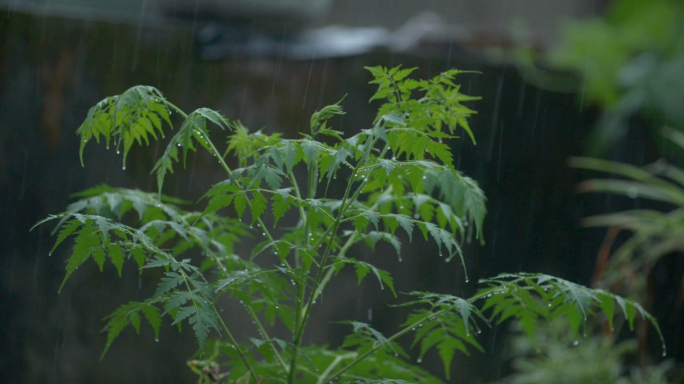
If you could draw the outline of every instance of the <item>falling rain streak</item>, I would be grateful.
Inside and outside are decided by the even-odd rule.
[[[459,138],[434,139],[435,144],[449,144],[457,175],[484,190],[488,215],[478,224],[457,206],[460,227],[454,230],[460,249],[449,252],[432,241],[434,235],[413,223],[427,215],[436,226],[445,217],[440,205],[418,207],[419,198],[443,198],[439,179],[417,178],[431,188],[388,203],[361,242],[330,258],[339,261],[362,260],[392,275],[397,299],[374,269],[360,288],[354,266],[341,267],[326,295],[311,299],[311,320],[302,345],[342,345],[347,320],[372,323],[373,330],[391,336],[406,319],[406,307],[387,307],[406,301],[400,292],[429,291],[459,295],[484,287],[477,279],[505,272],[550,271],[582,286],[601,285],[592,280],[604,240],[615,251],[629,239],[627,231],[580,227],[586,217],[635,209],[666,215],[671,207],[649,199],[641,186],[630,184],[616,193],[577,193],[596,186],[596,177],[616,185],[629,180],[629,173],[618,175],[568,167],[570,156],[591,156],[631,165],[646,173],[657,159],[672,166],[682,164],[674,143],[664,151],[656,124],[681,127],[681,66],[675,50],[656,45],[629,52],[629,33],[615,33],[626,42],[614,57],[604,44],[610,36],[576,41],[574,73],[568,74],[545,55],[567,37],[557,28],[570,13],[541,0],[533,0],[534,7],[497,0],[486,9],[464,1],[434,5],[432,13],[419,1],[403,7],[366,1],[361,8],[339,1],[290,1],[274,7],[271,1],[248,2],[143,0],[127,10],[127,2],[0,1],[5,16],[0,23],[0,224],[3,330],[0,347],[7,371],[0,374],[17,382],[83,383],[98,377],[124,382],[156,381],[169,376],[183,382],[198,381],[185,362],[196,349],[192,325],[176,333],[168,316],[161,321],[161,344],[143,312],[139,332],[125,328],[102,361],[98,360],[108,335],[100,333],[103,318],[120,305],[150,298],[168,271],[139,269],[133,253],[124,252],[122,266],[94,251],[58,295],[68,260],[83,244],[68,238],[52,251],[60,230],[54,223],[29,230],[38,220],[63,211],[83,197],[70,194],[101,187],[105,194],[85,212],[139,228],[142,221],[163,221],[146,229],[165,251],[183,236],[171,237],[167,226],[196,225],[197,231],[184,234],[209,239],[219,228],[211,217],[238,217],[235,204],[209,213],[204,189],[246,177],[255,149],[243,142],[241,158],[224,157],[227,168],[243,172],[235,180],[226,177],[221,162],[197,142],[191,158],[185,159],[180,145],[162,192],[179,198],[143,209],[139,200],[116,202],[119,187],[158,197],[157,176],[148,172],[165,152],[170,136],[135,140],[130,150],[121,140],[106,144],[98,136],[81,143],[74,133],[87,117],[89,108],[108,95],[118,95],[138,84],[153,85],[186,113],[205,105],[225,115],[234,131],[238,120],[252,132],[300,141],[310,130],[310,113],[343,99],[344,115],[330,119],[327,128],[342,132],[345,138],[374,127],[382,100],[367,101],[379,86],[362,66],[418,68],[409,78],[428,78],[450,68],[481,73],[459,73],[453,81],[463,94],[482,97],[462,104],[478,113],[468,119],[477,146],[460,125],[453,134]],[[225,263],[206,279],[211,285],[232,268],[226,261],[242,260],[236,271],[249,276],[235,281],[246,292],[252,289],[249,273],[268,264],[251,253],[260,244],[308,222],[296,213],[312,202],[289,191],[282,195],[293,207],[275,226],[271,195],[250,237],[234,244],[227,238],[249,227],[254,202],[250,200],[234,232],[205,247],[189,247],[172,256],[199,264],[219,254]],[[252,352],[276,343],[267,353],[289,356],[295,343],[282,322],[292,321],[289,304],[307,305],[299,297],[262,304],[284,318],[269,324],[266,313],[235,315],[250,306],[218,293],[217,316],[232,329],[249,330],[236,336]],[[514,323],[464,330],[480,342],[488,358],[455,355],[451,381],[488,382],[504,379],[509,356],[549,357],[541,343],[538,350],[519,351],[508,333]],[[651,292],[632,292],[634,297],[648,296],[649,309],[659,316],[673,362],[683,359],[682,310],[673,308],[684,267],[672,253],[648,273]],[[315,285],[293,274],[294,254],[306,250],[302,244],[316,244],[313,254],[323,254],[327,244],[315,243],[324,234],[313,231],[284,256],[278,248],[262,252],[277,261],[270,272],[282,277],[289,293]],[[390,228],[390,208],[399,209],[414,226],[411,236],[398,227],[394,235],[401,244],[401,257],[388,258],[393,244],[370,238]],[[649,17],[606,19],[616,0],[603,10],[571,0],[572,14],[593,19],[607,30],[627,19],[645,20]],[[311,187],[336,199],[344,195],[347,177],[359,159],[353,152],[338,175]],[[439,355],[407,349],[409,357],[387,355],[444,377]],[[591,348],[596,337],[589,328],[565,341],[564,352],[577,354]],[[323,382],[341,382],[353,378],[315,361],[310,375],[332,374]],[[166,134],[177,135],[185,120],[175,112],[159,120]],[[292,176],[303,186],[311,163],[302,149]],[[230,145],[224,131],[206,122],[219,155]],[[667,354],[665,347],[655,353],[644,347],[633,360],[660,362]],[[393,145],[387,159],[404,163],[395,169],[410,169],[412,159]],[[214,338],[222,338],[221,351],[235,355],[225,331],[208,333],[207,352]],[[355,228],[354,217],[340,225],[343,236],[330,247],[339,250]],[[413,109],[401,113],[393,130],[412,129]],[[169,207],[201,213],[170,219],[160,216]],[[636,333],[646,345],[658,345],[654,328]],[[596,152],[589,152],[594,139],[621,129]],[[503,27],[517,17],[531,30],[510,32]],[[642,104],[625,109],[630,91],[646,98]],[[362,193],[370,204],[357,207],[361,210],[383,201],[378,194]],[[366,182],[377,182],[375,167],[357,175]],[[422,324],[407,330],[401,345],[426,328]],[[677,11],[666,10],[676,26],[684,22]],[[529,48],[532,60],[515,62],[518,54]],[[318,134],[316,140],[336,144],[335,135]],[[651,2],[635,2],[647,17]],[[381,151],[386,140],[381,134],[373,151]],[[248,196],[269,183],[264,177]],[[647,272],[635,268],[630,275],[638,278]],[[320,259],[313,257],[311,270],[316,273]],[[79,157],[80,144],[85,144],[82,168]],[[333,210],[332,200],[322,200],[324,208]],[[428,151],[424,160],[442,160]],[[457,260],[462,251],[468,271]],[[616,372],[629,372],[629,365],[620,365]],[[611,254],[607,250],[605,267],[610,269]],[[122,102],[116,113],[133,106]],[[482,224],[482,240],[474,236]],[[676,180],[665,180],[679,191]],[[203,351],[200,361],[212,355]],[[601,65],[615,63],[609,71]]]

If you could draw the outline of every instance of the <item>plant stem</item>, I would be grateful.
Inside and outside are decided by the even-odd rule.
[[[380,349],[383,348],[383,344],[376,342],[375,346],[363,354],[356,357],[355,359],[345,366],[334,372],[335,373],[326,377],[319,378],[319,382],[325,382],[328,377],[338,377],[358,363],[362,361],[370,355],[376,352]],[[442,310],[432,313],[415,322],[399,331],[387,339],[389,343],[409,332],[414,328],[432,317],[438,316],[446,312],[447,312],[446,308]]]
[[[327,283],[331,278],[335,270],[331,265],[327,266],[328,270],[326,274],[317,286],[314,292],[314,300],[320,295]],[[358,236],[358,232],[354,232],[340,249],[336,257],[344,256],[349,248],[355,243]],[[393,189],[391,185],[383,192],[382,196],[386,195],[391,193]],[[373,210],[377,209],[377,201],[369,209]],[[380,201],[381,197],[377,200]]]
[[[288,372],[287,365],[280,355],[272,341],[263,327],[256,314],[249,306],[245,306],[258,328],[273,350],[281,366],[286,373]],[[220,320],[221,324],[231,340],[243,361],[250,371],[252,378],[257,382],[258,380],[253,370],[239,348],[235,340],[222,319],[220,315],[216,310],[215,306],[213,306],[217,316]],[[228,175],[230,177],[232,173],[225,161],[218,151],[209,137],[206,137],[206,141],[214,155],[218,158],[221,165]],[[258,217],[257,221],[264,233],[270,241],[274,240],[262,219]],[[291,269],[289,264],[285,259],[284,263]]]
[[[323,384],[325,380],[325,379],[328,375],[334,368],[336,366],[344,359],[352,356],[356,354],[357,353],[350,353],[348,354],[336,356],[334,360],[333,361],[319,377],[316,384]]]
[[[292,184],[296,197],[301,201],[303,201],[299,187],[295,177],[291,171],[287,173],[290,180]],[[303,206],[300,205],[298,208],[299,208],[300,217],[300,221],[305,225],[306,225],[306,214],[304,210]]]
[[[332,375],[324,376],[323,375],[319,378],[319,382],[325,382],[328,377],[338,377],[358,363],[384,346],[378,342],[374,347],[365,353],[359,356],[342,368],[337,371]],[[429,319],[440,315],[447,312],[452,309],[442,309],[436,312],[433,312],[417,321],[407,326],[388,338],[389,343],[411,331],[424,322]],[[471,303],[484,297],[493,292],[501,289],[500,285],[495,287],[492,287],[477,294],[466,300]]]
[[[301,345],[303,332],[308,320],[317,288],[314,288],[306,304],[302,309],[304,312],[301,320],[295,330],[295,336],[293,342],[293,353],[288,380],[288,384],[293,384],[296,376],[296,366],[298,357],[299,347]],[[333,228],[331,233],[325,250],[313,285],[317,287],[321,281],[326,264],[327,259],[331,250],[334,238],[341,223],[342,216],[345,210],[345,205],[347,202],[354,182],[353,173],[349,179],[336,220],[333,224]],[[368,161],[369,155],[377,139],[368,145],[368,150],[358,164],[362,164]],[[358,197],[358,192],[353,195]],[[298,316],[300,311],[296,311]],[[350,204],[354,200],[350,200]]]
[[[246,357],[242,352],[237,342],[232,335],[219,313],[216,309],[215,304],[214,306],[212,302],[212,306],[217,317],[222,327],[228,336],[231,342],[238,353],[241,359],[245,365],[248,369],[251,375],[255,382],[258,382],[258,378]]]
[[[284,372],[286,373],[288,372],[288,368],[286,363],[278,351],[275,345],[272,340],[268,335],[266,331],[260,321],[257,315],[250,306],[245,306],[253,320],[262,334],[263,338],[268,342],[272,349],[274,353]]]

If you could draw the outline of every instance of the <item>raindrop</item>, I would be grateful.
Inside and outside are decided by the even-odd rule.
[[[420,215],[416,213],[415,215],[414,213],[414,219],[419,219],[420,217]]]
[[[575,340],[573,343],[573,345],[577,346],[579,344],[578,340]]]
[[[667,352],[665,351],[662,352],[662,357],[663,357],[667,356]]]
[[[416,361],[417,363],[421,363],[422,361],[421,357],[420,359],[419,357]]]
[[[126,170],[126,166],[124,165],[122,168],[122,170]]]
[[[119,154],[120,154],[120,151],[117,149],[116,153]]]
[[[155,342],[159,342],[159,339],[155,339]]]
[[[638,197],[638,189],[635,187],[629,187],[627,191],[628,196],[633,199]]]
[[[470,280],[466,278],[465,282],[468,283],[469,281]]]

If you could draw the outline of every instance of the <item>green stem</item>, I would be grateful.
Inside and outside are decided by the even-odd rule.
[[[250,316],[254,319],[255,323],[273,350],[284,371],[288,373],[287,365],[280,355],[272,341],[263,327],[256,314],[249,306],[246,306]],[[258,381],[256,376],[249,364],[236,343],[232,335],[221,318],[218,312],[216,313],[222,325],[226,331],[245,364],[249,369],[254,380]],[[220,163],[227,174],[230,177],[232,173],[225,161],[216,148],[211,140],[206,136],[206,141],[214,155],[218,158]],[[260,217],[255,221],[257,221],[264,233],[271,242],[273,241],[273,237],[271,236],[270,232]],[[292,269],[286,259],[284,262],[289,269]],[[216,311],[215,306],[214,309]]]
[[[293,341],[293,353],[288,380],[288,384],[294,384],[296,375],[296,367],[298,356],[299,348],[301,344],[302,340],[303,331],[309,318],[314,298],[318,288],[315,287],[302,311],[304,312],[301,320],[295,330],[295,337]],[[321,281],[324,269],[331,250],[335,235],[339,228],[344,211],[353,185],[354,180],[353,173],[348,182],[337,217],[332,227],[333,228],[331,233],[325,250],[313,285],[317,287]],[[371,151],[377,139],[368,145],[368,150],[362,159],[360,160],[359,165],[367,162]],[[349,204],[355,200],[351,198]],[[353,195],[358,197],[358,192]]]
[[[325,379],[328,375],[334,368],[336,366],[344,359],[347,358],[354,356],[357,353],[347,353],[349,354],[335,356],[335,358],[327,368],[319,377],[316,384],[323,384],[325,380]]]
[[[246,306],[247,309],[250,315],[257,326],[263,337],[271,347],[274,353],[284,372],[286,373],[288,372],[288,368],[286,363],[278,351],[275,345],[263,326],[260,321],[257,315],[250,306]]]
[[[255,381],[257,381],[257,377],[249,362],[244,355],[240,349],[239,346],[234,338],[217,310],[214,302],[212,300],[211,304],[216,316],[220,323],[222,327],[228,336],[235,349],[236,349],[241,359],[250,372]],[[181,268],[180,272],[184,279],[184,281],[189,292],[192,292],[189,281],[190,280],[186,273]],[[196,308],[197,313],[199,313],[199,309],[195,301],[193,299],[193,304]],[[209,298],[204,297],[209,301]],[[198,288],[195,286],[196,290]]]
[[[345,372],[374,353],[383,348],[383,344],[376,342],[374,347],[363,354],[356,357],[355,359],[345,366],[334,372],[334,374],[319,378],[319,382],[325,382],[328,377],[340,377]],[[389,343],[406,334],[416,327],[433,317],[438,316],[448,311],[447,309],[442,309],[442,310],[429,314],[417,321],[399,331],[387,339]]]
[[[407,326],[388,338],[388,341],[391,342],[413,330],[430,318],[436,317],[453,309],[454,308],[445,308],[447,309],[442,309],[436,312],[432,312],[419,320]],[[370,355],[376,352],[384,346],[376,341],[376,345],[364,354],[360,355],[348,364],[334,373],[334,374],[319,378],[319,382],[325,382],[328,377],[338,377],[358,363],[362,361]],[[470,303],[486,297],[489,294],[501,289],[500,285],[495,287],[492,287],[477,294],[466,300]],[[522,278],[515,281],[523,280]]]
[[[314,300],[320,295],[324,288],[332,277],[335,272],[333,265],[325,266],[329,269],[326,274],[318,285],[314,292]],[[340,249],[337,255],[339,257],[345,255],[348,249],[355,243],[358,236],[358,232],[354,232]],[[383,196],[391,193],[393,189],[391,185],[383,192]],[[377,201],[369,209],[373,210],[377,209]],[[378,201],[382,200],[382,198],[379,198]]]
[[[215,313],[222,327],[228,336],[231,342],[238,353],[241,359],[249,371],[252,377],[255,382],[259,382],[258,378],[255,373],[253,369],[249,363],[246,357],[242,352],[237,342],[232,335],[225,323],[216,309],[216,307],[212,304]]]
[[[292,184],[296,197],[301,201],[303,201],[299,187],[295,177],[291,171],[287,173],[290,180]],[[303,206],[299,206],[300,220],[305,226],[306,223],[306,214],[304,210]]]

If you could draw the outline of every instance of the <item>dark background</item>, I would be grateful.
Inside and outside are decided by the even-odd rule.
[[[473,293],[478,279],[506,271],[545,272],[582,284],[590,284],[595,258],[605,231],[581,229],[579,219],[590,214],[634,207],[635,200],[575,194],[574,185],[588,176],[565,166],[568,156],[581,154],[599,111],[580,107],[576,94],[545,91],[527,83],[506,52],[506,35],[497,32],[464,41],[434,40],[419,42],[409,51],[375,49],[361,54],[293,61],[277,51],[260,54],[228,54],[210,61],[200,55],[205,46],[195,32],[202,29],[202,18],[177,24],[144,26],[125,21],[56,16],[12,8],[0,16],[0,378],[6,383],[59,383],[194,382],[185,362],[195,350],[194,336],[187,330],[180,334],[166,323],[156,344],[151,330],[143,325],[140,337],[126,329],[101,363],[98,358],[106,340],[101,319],[125,302],[153,294],[157,281],[126,265],[122,279],[109,267],[101,274],[94,265],[85,264],[58,294],[69,246],[64,244],[48,258],[54,240],[47,225],[28,232],[37,221],[66,207],[70,194],[100,184],[154,191],[157,185],[149,172],[163,143],[133,149],[124,172],[120,157],[103,146],[89,145],[84,155],[85,167],[80,167],[76,131],[90,107],[107,95],[118,94],[136,83],[158,87],[170,101],[187,111],[203,106],[218,109],[231,120],[239,119],[248,127],[293,137],[306,128],[310,113],[347,95],[344,102],[345,116],[336,121],[336,129],[351,133],[370,126],[377,104],[367,103],[374,90],[364,66],[418,66],[417,77],[428,77],[452,67],[482,72],[458,77],[465,93],[483,98],[468,105],[479,112],[470,122],[478,141],[476,146],[466,139],[452,143],[458,169],[478,181],[488,197],[488,215],[485,222],[485,245],[471,244],[465,247],[469,284],[459,263],[444,264],[435,247],[416,237],[411,245],[404,239],[403,262],[398,264],[392,250],[379,246],[375,252],[358,247],[363,257],[393,274],[398,291],[426,290],[463,295]],[[366,321],[387,333],[401,323],[401,311],[387,306],[397,301],[370,279],[358,286],[351,270],[332,284],[315,310],[305,342],[340,344],[347,328],[334,322],[344,320]],[[493,381],[506,373],[504,329],[494,329],[481,337],[486,353],[456,357],[453,381],[461,383]],[[175,173],[165,184],[165,193],[196,201],[223,173],[210,155],[200,152],[191,155],[186,171]],[[635,120],[627,137],[611,152],[611,158],[641,165],[659,158],[645,123]],[[673,299],[664,294],[656,296],[653,312],[660,320],[671,356],[683,358],[681,335],[682,311],[668,304]],[[242,16],[222,21],[248,34],[262,33],[284,41],[289,37],[277,27],[279,21]],[[683,271],[682,258],[669,257],[655,270],[657,292],[671,292]],[[354,12],[338,2],[332,8],[343,22],[353,26]],[[227,309],[226,321],[236,327],[248,327],[248,318]],[[422,364],[439,375],[436,354]],[[587,2],[590,12],[601,12],[604,2]],[[493,46],[501,50],[495,61],[484,53]],[[396,28],[403,20],[387,18],[386,27]],[[224,138],[217,134],[213,141],[224,144]]]

